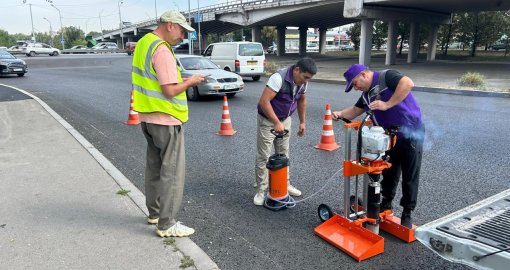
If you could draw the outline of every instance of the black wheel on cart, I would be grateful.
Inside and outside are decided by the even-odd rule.
[[[323,222],[324,222],[332,217],[334,213],[333,212],[329,206],[325,204],[320,204],[318,208],[318,215],[322,223]]]

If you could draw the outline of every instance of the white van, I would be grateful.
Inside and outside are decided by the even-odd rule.
[[[209,45],[203,53],[203,56],[209,59],[221,68],[228,71],[234,72],[242,76],[250,76],[254,81],[258,81],[264,73],[264,67],[265,57],[262,44],[257,42],[223,42],[221,43],[214,43]]]

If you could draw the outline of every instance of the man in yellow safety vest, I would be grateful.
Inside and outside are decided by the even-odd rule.
[[[185,32],[195,31],[186,21],[183,15],[177,11],[171,10],[162,14],[158,23],[157,29],[141,38],[137,43],[132,63],[133,109],[139,113],[143,133],[147,141],[147,151],[145,175],[145,186],[146,204],[149,214],[148,223],[157,225],[156,234],[161,237],[180,236],[188,236],[194,233],[194,229],[186,226],[175,220],[181,206],[185,179],[185,165],[184,136],[182,126],[188,119],[188,109],[186,95],[186,90],[199,84],[204,81],[205,75],[198,74],[183,80],[171,46],[182,42]]]

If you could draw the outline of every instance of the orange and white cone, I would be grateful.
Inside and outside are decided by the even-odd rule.
[[[223,136],[229,136],[233,135],[238,131],[233,130],[230,117],[227,98],[228,97],[224,96],[223,109],[222,118],[220,126],[220,129],[217,134]]]
[[[322,133],[321,138],[319,144],[315,146],[315,148],[323,150],[332,151],[336,150],[341,147],[335,142],[334,129],[333,131],[332,116],[330,107],[330,103],[326,104],[326,113],[324,117],[324,121]]]
[[[125,124],[130,125],[136,125],[140,124],[140,121],[138,116],[138,112],[134,111],[133,108],[133,104],[134,100],[133,95],[133,91],[131,94],[130,105],[130,109],[127,122],[125,122]]]

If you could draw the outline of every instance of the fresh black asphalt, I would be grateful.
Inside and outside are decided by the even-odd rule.
[[[289,210],[274,212],[253,205],[252,201],[255,190],[252,186],[254,176],[256,105],[266,79],[262,78],[260,83],[245,79],[245,91],[230,99],[229,104],[233,127],[239,132],[231,137],[218,136],[223,101],[222,97],[211,97],[198,102],[190,102],[190,121],[185,125],[187,171],[185,196],[180,217],[184,223],[194,227],[198,232],[191,237],[222,269],[468,269],[463,266],[445,261],[417,242],[407,244],[385,233],[385,253],[359,263],[313,234],[313,230],[320,222],[317,216],[317,206],[324,202],[339,212],[342,199],[342,178],[328,179],[341,168],[343,151],[327,152],[314,149],[320,138],[325,106],[329,102],[335,110],[354,104],[359,95],[355,93],[344,94],[340,85],[313,82],[309,85],[306,136],[302,138],[292,137],[290,155],[291,179],[306,197],[328,184],[320,193]],[[509,98],[479,97],[421,92],[414,92],[422,109],[427,130],[418,207],[414,213],[415,224],[423,224],[448,214],[508,188],[510,184],[508,174],[510,143],[508,120],[510,113],[510,102]],[[129,110],[130,88],[130,57],[125,55],[109,56],[88,56],[73,58],[67,56],[35,58],[26,77],[0,77],[0,83],[19,87],[41,98],[75,128],[102,153],[143,192],[145,142],[139,126],[125,126]],[[335,134],[338,142],[343,143],[343,133],[339,125],[335,123]],[[296,115],[292,132],[295,136],[298,121]]]

